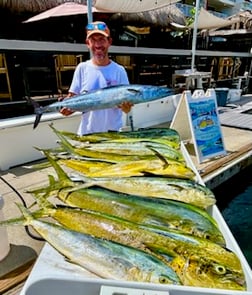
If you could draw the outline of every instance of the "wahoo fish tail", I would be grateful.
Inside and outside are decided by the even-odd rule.
[[[35,129],[38,125],[41,119],[43,112],[43,107],[39,105],[39,103],[29,97],[26,98],[29,104],[31,104],[34,108],[34,112],[36,115],[35,121],[34,122],[33,129]]]

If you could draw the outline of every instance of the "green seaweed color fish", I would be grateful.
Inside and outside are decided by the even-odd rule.
[[[138,249],[103,239],[97,238],[93,236],[68,229],[59,225],[49,222],[34,219],[28,210],[19,205],[19,207],[26,219],[25,225],[30,225],[52,246],[60,253],[66,257],[72,262],[103,278],[119,280],[132,281],[161,284],[173,284],[180,285],[181,283],[175,272],[166,264],[154,256]]]

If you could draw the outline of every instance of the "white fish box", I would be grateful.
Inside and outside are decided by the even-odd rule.
[[[132,122],[135,129],[140,128],[145,128],[153,126],[171,121],[173,117],[180,98],[181,94],[177,95],[173,95],[153,101],[145,103],[142,103],[134,105],[130,113],[128,114],[132,116]],[[130,125],[127,117],[124,113],[124,125]]]
[[[248,263],[217,207],[214,205],[209,211],[218,223],[221,230],[226,240],[227,247],[238,255],[240,260],[246,277],[247,291],[236,291],[221,289],[205,288],[182,286],[132,282],[126,281],[102,279],[80,267],[66,261],[63,256],[59,253],[46,242],[20,294],[21,295],[43,295],[47,294],[60,295],[67,295],[71,294],[78,295],[160,295],[166,294],[169,295],[207,295],[211,294],[218,295],[252,295],[252,272]],[[182,150],[188,164],[195,172],[199,182],[203,183],[186,149],[182,142]]]
[[[7,119],[0,120],[0,143],[0,170],[6,170],[12,167],[44,158],[43,154],[33,147],[48,148],[53,148],[57,146],[57,136],[53,133],[51,128],[48,125],[53,122],[55,129],[77,132],[78,126],[80,122],[80,113],[76,113],[70,116],[66,117],[58,113],[49,113],[43,115],[39,124],[35,130],[33,128],[33,124],[35,119],[35,115],[31,115]]]
[[[241,89],[229,89],[227,98],[227,102],[230,103],[235,102],[240,100],[242,91]]]

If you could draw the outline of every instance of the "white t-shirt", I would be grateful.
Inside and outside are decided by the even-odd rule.
[[[80,94],[85,92],[102,88],[109,86],[123,84],[129,84],[127,73],[124,67],[112,61],[109,65],[105,66],[97,66],[93,64],[91,60],[89,60],[78,64],[74,73],[72,82],[69,91],[76,94]],[[83,113],[81,122],[77,134],[81,135],[89,133],[102,132],[106,132],[110,130],[118,131],[122,126],[122,111],[117,107],[112,108],[92,111]]]

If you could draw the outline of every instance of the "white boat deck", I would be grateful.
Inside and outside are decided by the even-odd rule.
[[[234,104],[228,105],[225,107],[220,108],[219,113],[220,111],[220,120],[222,125],[225,126],[234,127],[243,129],[248,130],[252,130],[252,101],[250,101],[244,104]]]

